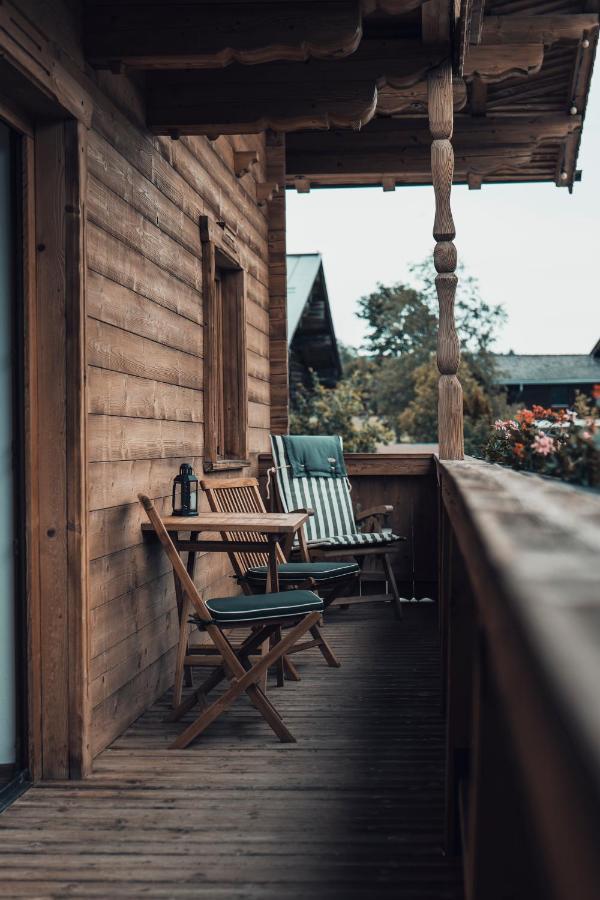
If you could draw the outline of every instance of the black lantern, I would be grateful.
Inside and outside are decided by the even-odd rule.
[[[198,512],[198,479],[194,473],[191,464],[181,464],[179,474],[174,478],[172,497],[173,515],[183,517],[197,516]]]

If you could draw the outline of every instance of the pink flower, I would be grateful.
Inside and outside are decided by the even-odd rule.
[[[501,420],[499,419],[494,422],[494,428],[497,430],[505,430],[505,423]]]
[[[536,436],[533,442],[532,447],[533,451],[539,455],[546,456],[555,450],[555,441],[543,433]]]

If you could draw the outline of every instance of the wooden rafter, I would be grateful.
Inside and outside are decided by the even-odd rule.
[[[378,91],[377,108],[377,114],[384,116],[396,116],[401,114],[414,115],[427,115],[427,84],[425,80],[414,85],[404,88],[396,88],[385,86]],[[467,88],[463,79],[454,79],[453,86],[455,112],[463,109],[467,102]]]
[[[336,127],[361,128],[373,118],[377,110],[379,91],[384,89],[388,114],[409,109],[413,99],[409,90],[423,84],[428,71],[448,56],[447,47],[399,39],[395,40],[363,40],[358,50],[349,57],[338,60],[310,60],[305,63],[281,62],[249,67],[233,65],[221,70],[154,71],[148,73],[148,121],[155,133],[210,134],[258,132],[267,128],[283,132]],[[490,83],[538,72],[543,62],[544,48],[542,43],[471,47],[467,55],[464,70],[466,80],[474,78]],[[456,90],[460,105],[464,102],[458,81]],[[399,102],[395,110],[393,96],[396,90]],[[419,87],[420,103],[424,102],[423,87]],[[407,102],[401,93],[409,89]]]
[[[463,75],[467,80],[476,77],[485,82],[491,83],[505,80],[515,77],[526,77],[540,71],[544,58],[544,43],[534,43],[532,44],[523,44],[488,46],[479,45],[469,47],[465,58]]]
[[[594,13],[523,16],[487,16],[483,19],[481,39],[481,43],[485,45],[510,44],[530,44],[541,43],[548,46],[562,40],[582,40],[585,32],[598,26],[598,15]]]
[[[361,132],[338,131],[317,135],[306,133],[289,135],[287,142],[287,161],[288,183],[294,183],[299,177],[317,184],[338,183],[345,177],[349,183],[380,183],[383,178],[394,177],[400,183],[413,180],[428,181],[430,161],[429,156],[430,134],[425,119],[385,119],[375,121]],[[565,115],[542,117],[518,117],[480,120],[465,116],[456,117],[453,140],[456,178],[464,182],[469,175],[488,176],[500,171],[518,174],[521,167],[529,165],[537,148],[545,144],[556,145],[577,136],[581,128],[581,118]]]
[[[256,132],[269,128],[279,131],[292,131],[302,129],[326,129],[333,126],[360,128],[375,115],[379,87],[386,85],[396,88],[410,87],[423,79],[431,67],[439,63],[447,53],[444,49],[433,45],[425,47],[418,41],[391,40],[387,41],[364,41],[352,57],[334,61],[311,60],[303,64],[281,62],[252,67],[232,66],[220,71],[149,72],[148,77],[148,121],[154,132],[170,134],[174,129],[182,133],[207,134]]]
[[[235,62],[251,65],[279,60],[296,61],[344,57],[356,51],[362,36],[363,17],[379,10],[391,16],[400,16],[419,7],[424,0],[257,0],[250,2],[235,0],[183,0],[144,2],[137,0],[89,0],[86,6],[85,25],[86,54],[94,66],[119,70],[123,66],[142,69],[219,68]]]

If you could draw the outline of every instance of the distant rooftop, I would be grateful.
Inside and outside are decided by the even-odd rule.
[[[505,385],[546,384],[589,384],[600,383],[600,340],[589,354],[545,354],[541,355],[527,354],[495,354],[496,374],[494,382]]]
[[[317,253],[293,254],[287,254],[287,311],[288,341],[291,342],[303,312],[305,306],[322,263],[321,253]]]

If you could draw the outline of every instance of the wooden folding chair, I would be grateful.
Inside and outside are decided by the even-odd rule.
[[[300,590],[248,596],[244,595],[204,601],[193,582],[159,515],[148,497],[140,494],[139,499],[171,563],[182,592],[194,609],[196,623],[206,631],[222,661],[205,682],[177,709],[173,719],[177,719],[199,702],[203,705],[202,711],[195,721],[183,731],[171,746],[177,749],[185,748],[199,735],[244,692],[283,743],[296,741],[283,722],[279,714],[258,684],[266,671],[278,662],[303,635],[317,625],[323,610],[323,602],[314,592]],[[255,628],[239,647],[234,648],[222,629]],[[206,700],[207,694],[225,679],[229,681],[228,689],[208,706]],[[274,635],[278,637],[267,653],[253,663],[251,657],[259,646]],[[280,638],[281,629],[290,627],[289,632]]]
[[[341,590],[354,581],[358,575],[359,568],[354,562],[321,564],[305,561],[298,563],[288,563],[280,546],[276,547],[279,583],[287,589],[309,588],[315,590],[323,600],[325,608]],[[201,486],[206,494],[211,510],[215,512],[248,513],[265,514],[266,510],[259,491],[257,479],[252,478],[201,480]],[[267,583],[268,561],[267,554],[232,551],[229,556],[235,574],[245,593],[249,595],[264,592]],[[288,657],[292,654],[315,647],[319,649],[329,666],[338,668],[340,664],[318,625],[310,629],[313,640],[295,645],[286,655],[283,661],[288,677],[298,681],[298,673]],[[265,540],[263,535],[228,533],[221,538],[232,541],[246,539],[257,541]],[[278,683],[281,684],[281,672],[278,672]]]

